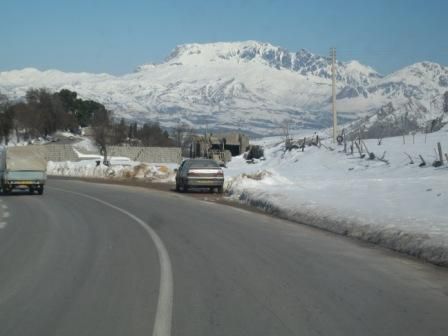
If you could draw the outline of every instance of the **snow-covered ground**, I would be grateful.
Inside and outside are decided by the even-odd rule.
[[[264,209],[279,216],[349,236],[372,242],[440,264],[448,265],[448,165],[434,169],[431,165],[436,158],[435,149],[437,142],[441,142],[445,152],[448,152],[448,128],[436,133],[428,134],[425,144],[425,135],[407,136],[403,145],[403,137],[383,139],[382,144],[378,146],[377,140],[365,140],[367,147],[379,157],[385,153],[385,158],[389,163],[376,160],[361,159],[358,154],[346,155],[341,147],[325,144],[334,147],[334,151],[320,147],[306,147],[304,153],[300,150],[285,151],[280,138],[270,138],[258,141],[265,146],[266,160],[251,164],[247,164],[243,157],[238,157],[228,164],[226,171],[226,188],[232,198]],[[427,162],[426,168],[419,167],[421,154]],[[405,153],[410,155],[415,163],[410,165],[410,160]]]
[[[242,156],[234,158],[225,170],[226,188],[230,199],[259,207],[275,215],[345,235],[368,241],[439,264],[448,265],[448,164],[437,168],[431,167],[436,158],[435,149],[438,141],[442,143],[444,152],[448,152],[448,126],[440,131],[426,135],[406,136],[403,145],[403,137],[385,138],[379,146],[377,140],[365,140],[368,149],[378,157],[384,156],[385,161],[361,159],[355,150],[354,155],[344,153],[343,148],[327,141],[319,148],[315,146],[306,147],[304,153],[299,149],[285,152],[283,139],[279,137],[264,138],[254,142],[264,146],[266,159],[249,165]],[[128,165],[98,166],[93,158],[78,162],[49,162],[47,171],[48,175],[83,177],[116,178],[122,179],[133,178],[173,183],[176,164],[150,164],[131,161]],[[91,143],[83,141],[77,147],[84,150],[90,149]],[[294,135],[295,139],[312,136],[314,131]],[[422,155],[428,165],[419,168],[421,161],[418,155]],[[411,165],[409,156],[413,161]]]
[[[131,178],[144,179],[157,182],[174,182],[174,172],[173,170],[178,164],[165,164],[147,163],[133,162],[131,161],[129,165],[113,165],[109,167],[102,164],[98,165],[96,164],[95,160],[84,160],[77,162],[72,162],[68,161],[64,162],[55,162],[49,161],[47,167],[47,174],[53,176],[85,177],[104,178],[133,179]]]

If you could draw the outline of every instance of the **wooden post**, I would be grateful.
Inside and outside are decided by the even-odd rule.
[[[360,147],[356,141],[355,144],[358,150],[360,157],[363,158],[364,156],[362,151],[362,147]]]
[[[423,157],[421,156],[423,155],[419,155],[421,162],[420,167],[422,167],[426,165],[426,163]]]
[[[442,165],[443,165],[444,160],[443,157],[442,147],[440,142],[437,143],[438,148],[439,158]]]
[[[370,152],[364,141],[362,141],[362,144],[366,150],[367,153],[370,154]]]

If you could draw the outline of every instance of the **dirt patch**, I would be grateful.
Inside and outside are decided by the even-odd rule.
[[[52,179],[73,180],[105,184],[117,185],[133,186],[146,188],[156,190],[167,192],[174,192],[178,193],[175,189],[175,183],[166,183],[156,182],[146,179],[134,178],[135,170],[132,173],[131,171],[129,176],[124,176],[124,178],[96,178],[74,177],[68,177],[52,176],[48,178]],[[225,194],[211,193],[208,188],[197,188],[199,189],[189,190],[189,192],[183,192],[182,195],[191,197],[207,201],[211,201],[215,202],[223,200]]]
[[[161,166],[160,165],[159,170],[161,173],[166,173],[167,175],[170,171],[170,170],[167,166]]]

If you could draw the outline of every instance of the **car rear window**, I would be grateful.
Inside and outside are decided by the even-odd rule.
[[[219,166],[215,161],[211,160],[192,160],[190,164],[190,167],[193,168],[219,168]]]

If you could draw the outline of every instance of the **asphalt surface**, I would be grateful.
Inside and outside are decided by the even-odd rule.
[[[0,336],[129,335],[438,335],[448,335],[448,271],[383,249],[301,225],[223,205],[205,202],[176,193],[122,186],[97,184],[66,180],[50,180],[43,196],[23,194],[0,197]]]

